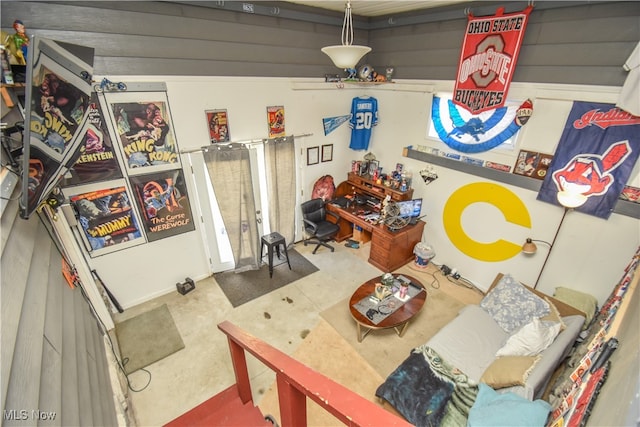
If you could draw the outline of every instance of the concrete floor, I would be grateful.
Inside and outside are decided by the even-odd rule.
[[[233,384],[235,380],[226,337],[216,326],[221,321],[228,320],[287,354],[292,354],[307,334],[319,322],[319,313],[352,294],[361,283],[382,272],[367,262],[370,244],[361,245],[360,249],[352,249],[334,242],[335,253],[321,247],[316,254],[312,254],[313,246],[295,245],[295,249],[318,267],[319,271],[234,309],[212,277],[196,283],[196,289],[184,296],[174,292],[127,310],[116,316],[115,321],[119,322],[166,303],[183,338],[185,348],[146,368],[147,372],[140,370],[129,375],[130,388],[129,394],[132,404],[131,411],[138,426],[158,426],[166,423]],[[259,404],[263,394],[275,380],[275,374],[249,354],[247,360],[255,405]]]

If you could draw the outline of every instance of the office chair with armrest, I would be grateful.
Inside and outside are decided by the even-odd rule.
[[[305,232],[311,237],[303,241],[305,246],[309,243],[315,243],[316,247],[313,251],[314,255],[320,246],[328,248],[333,252],[334,248],[326,242],[330,240],[337,234],[340,229],[337,223],[340,219],[339,215],[332,212],[327,211],[325,207],[325,202],[320,198],[316,198],[305,202],[301,204]],[[327,214],[336,219],[336,223],[327,220]]]

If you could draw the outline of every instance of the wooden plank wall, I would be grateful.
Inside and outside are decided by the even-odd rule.
[[[528,82],[622,86],[627,75],[622,66],[640,39],[640,2],[618,2],[591,4],[576,2],[571,7],[555,7],[554,2],[537,2],[530,16],[513,80],[519,82]],[[460,19],[372,31],[370,43],[374,48],[370,57],[371,64],[396,64],[397,76],[403,78],[445,80],[454,80],[456,73],[467,19],[461,10]],[[472,10],[476,16],[492,15],[500,3],[491,6]],[[524,10],[525,3],[522,8],[510,11]]]
[[[302,20],[285,17],[245,13],[216,7],[217,3],[229,4],[234,2],[201,2],[197,5],[177,2],[24,2],[2,1],[1,28],[12,33],[12,21],[18,17],[26,23],[28,33],[63,41],[94,47],[96,51],[95,75],[146,75],[306,77],[322,77],[327,73],[339,72],[319,49],[324,46],[340,43],[341,14],[276,2],[267,3],[314,12]],[[640,38],[640,2],[538,2],[532,13],[514,79],[521,82],[584,84],[621,86],[627,74],[621,67]],[[355,44],[369,44],[374,50],[365,59],[379,71],[389,64],[395,68],[395,79],[454,80],[466,21],[462,4],[446,15],[439,9],[429,9],[420,16],[444,16],[441,21],[401,25],[408,15],[397,17],[395,25],[385,24],[390,18],[358,18]],[[494,13],[498,3],[470,2],[470,6],[476,17]],[[525,9],[527,2],[508,2],[507,12]],[[317,13],[317,23],[308,17]]]
[[[3,426],[22,425],[118,425],[108,369],[102,330],[99,326],[79,288],[72,290],[65,281],[61,273],[62,257],[36,213],[28,221],[18,217],[18,201],[9,202],[1,218],[2,234],[0,306],[1,319],[0,368]]]

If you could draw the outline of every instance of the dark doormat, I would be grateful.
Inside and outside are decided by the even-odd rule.
[[[124,321],[115,325],[115,330],[126,374],[147,366],[168,356],[184,348],[184,343],[166,304]]]
[[[260,269],[236,273],[231,271],[213,274],[213,276],[233,306],[237,307],[256,298],[266,294],[315,272],[319,269],[292,248],[288,252],[291,267],[290,271],[283,253],[281,260],[274,254],[274,261],[273,277],[269,278],[269,272],[268,265],[262,265]]]

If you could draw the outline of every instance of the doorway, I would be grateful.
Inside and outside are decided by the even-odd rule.
[[[234,269],[240,271],[259,267],[260,236],[267,234],[276,229],[283,235],[289,244],[295,240],[295,216],[297,177],[294,138],[288,137],[254,143],[236,144],[211,149],[212,153],[190,156],[194,173],[194,187],[207,189],[197,196],[203,219],[203,237],[209,256],[211,271],[215,273]],[[199,180],[205,185],[196,185]]]

